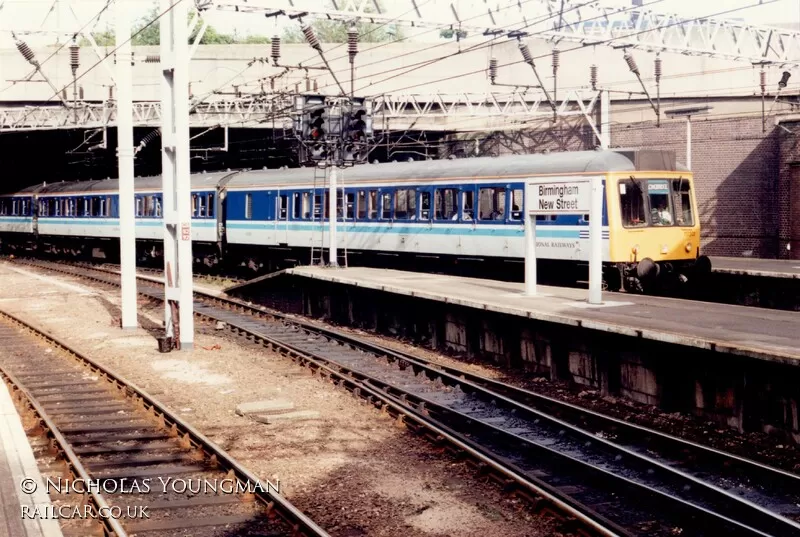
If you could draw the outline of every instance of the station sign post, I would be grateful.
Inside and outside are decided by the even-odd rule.
[[[524,204],[525,210],[524,226],[525,232],[525,296],[533,296],[537,295],[536,219],[537,215],[589,215],[589,232],[590,246],[589,269],[589,290],[588,303],[593,304],[602,304],[601,286],[602,278],[602,213],[603,191],[602,177],[572,177],[568,178],[539,178],[526,180],[526,184]]]

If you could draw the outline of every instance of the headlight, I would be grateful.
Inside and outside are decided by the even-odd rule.
[[[687,243],[685,246],[685,250],[687,253],[691,252],[692,248],[692,244],[691,243]]]
[[[632,251],[633,254],[637,254],[638,252],[638,246],[634,246],[631,251]]]

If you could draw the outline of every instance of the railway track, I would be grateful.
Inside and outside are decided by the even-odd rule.
[[[231,329],[278,350],[373,403],[389,410],[417,429],[424,430],[478,460],[482,468],[494,472],[504,486],[531,494],[571,517],[587,532],[609,535],[800,535],[800,525],[789,517],[797,516],[799,481],[796,476],[516,388],[380,347],[332,330],[229,299],[197,293],[196,313],[209,320],[225,322]],[[62,265],[48,266],[56,270],[118,286],[117,274],[94,268],[95,275]],[[142,294],[160,299],[161,288],[149,278],[139,289]]]
[[[60,521],[66,536],[109,535],[120,537],[136,535],[185,535],[187,531],[202,531],[204,535],[325,536],[329,535],[279,494],[274,484],[262,481],[229,457],[226,453],[146,393],[109,370],[10,314],[0,312],[0,375],[9,385],[17,404],[29,418],[39,423],[40,446],[50,447],[54,462],[44,476],[59,516],[77,509],[84,516]],[[89,505],[96,517],[86,516],[84,505]],[[64,479],[64,465],[70,478]]]

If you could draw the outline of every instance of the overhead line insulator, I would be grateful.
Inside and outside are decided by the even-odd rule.
[[[533,58],[531,53],[526,43],[520,40],[519,43],[519,48],[525,62],[529,64],[533,65]]]
[[[74,76],[79,68],[80,62],[80,47],[76,44],[72,44],[70,47],[70,63],[73,75]]]
[[[495,58],[491,58],[489,61],[489,76],[492,83],[494,83],[497,76],[498,70],[498,60]]]
[[[35,54],[34,53],[26,42],[19,40],[15,43],[18,50],[25,59],[31,64],[38,67],[38,62],[35,58]]]
[[[313,48],[317,50],[321,51],[321,46],[319,41],[312,27],[308,25],[302,25],[301,29],[309,45]]]
[[[278,36],[273,36],[271,40],[271,57],[275,65],[277,65],[279,61],[281,54],[281,38]]]
[[[655,80],[657,84],[661,82],[660,81],[662,74],[662,60],[660,57],[656,57],[655,60],[655,69],[654,67]]]
[[[552,50],[552,64],[554,76],[556,74],[560,65],[560,50],[556,48]]]
[[[359,36],[357,28],[354,26],[350,26],[347,31],[348,47],[348,51],[351,63],[355,60],[354,59],[358,52],[358,48]]]
[[[631,72],[637,75],[640,75],[640,72],[634,58],[630,53],[625,53],[624,58],[628,65]]]
[[[590,66],[590,81],[592,88],[593,91],[596,91],[597,87],[598,77],[598,66],[594,64]]]

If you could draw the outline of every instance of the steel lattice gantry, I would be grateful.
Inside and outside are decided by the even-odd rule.
[[[374,114],[376,125],[380,125],[384,119],[411,123],[423,118],[480,119],[493,119],[504,122],[523,121],[552,116],[552,111],[542,95],[520,91],[444,94],[434,93],[379,95],[374,100]],[[291,110],[292,100],[290,96],[276,96],[269,98],[222,99],[196,105],[191,108],[190,125],[196,127],[228,126],[246,128],[291,128],[291,119],[287,112]],[[116,125],[116,106],[113,101],[100,104],[82,103],[77,111],[57,105],[0,108],[0,131],[12,131],[110,127]],[[594,114],[599,98],[599,91],[573,91],[560,95],[558,115],[562,117]],[[133,124],[140,127],[159,127],[161,120],[161,106],[159,102],[134,102],[133,107]]]
[[[782,66],[800,66],[800,32],[752,25],[742,21],[711,18],[688,18],[676,13],[663,13],[643,7],[620,6],[608,7],[608,2],[583,2],[579,0],[478,0],[454,2],[438,0],[195,0],[200,11],[221,10],[348,21],[358,19],[379,23],[393,23],[424,28],[449,28],[494,35],[507,35],[578,43],[589,46],[606,44],[616,47],[627,47],[655,52],[668,52],[758,63],[767,62]]]

